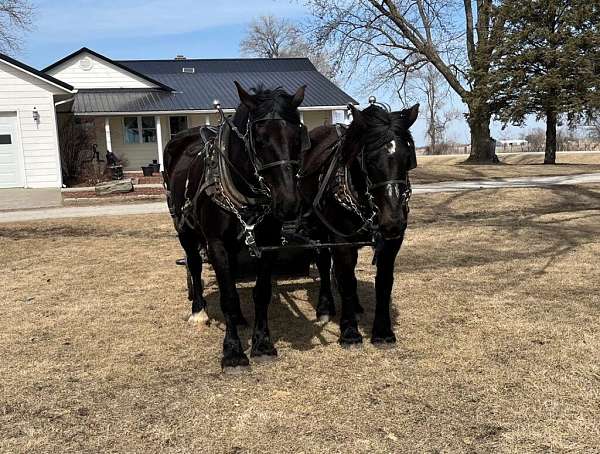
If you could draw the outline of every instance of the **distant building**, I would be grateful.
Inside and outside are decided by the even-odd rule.
[[[523,146],[528,145],[528,141],[524,139],[500,139],[502,140],[498,140],[498,145],[503,147],[510,146]]]

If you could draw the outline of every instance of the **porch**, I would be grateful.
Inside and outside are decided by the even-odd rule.
[[[162,165],[164,149],[171,138],[179,132],[185,129],[205,125],[219,125],[219,115],[213,111],[204,113],[171,112],[156,114],[143,113],[139,114],[107,114],[103,116],[96,116],[80,115],[79,118],[87,118],[93,131],[94,142],[102,160],[107,151],[111,151],[124,161],[124,170],[129,171],[140,171],[142,167],[156,160]],[[339,110],[301,108],[301,121],[310,129],[322,125],[345,120],[345,111]],[[234,112],[231,108],[224,112],[229,115]]]

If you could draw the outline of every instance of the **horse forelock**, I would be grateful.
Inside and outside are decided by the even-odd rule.
[[[368,150],[373,150],[382,147],[383,145],[399,138],[407,144],[410,152],[414,154],[415,148],[414,140],[410,131],[406,126],[404,112],[390,112],[376,105],[371,105],[361,112],[361,121],[352,123],[349,128],[348,133],[354,143],[360,143],[360,148],[364,147]]]

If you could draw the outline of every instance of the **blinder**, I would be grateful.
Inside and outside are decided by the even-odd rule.
[[[303,153],[309,150],[310,150],[311,146],[312,146],[308,128],[303,124],[300,125],[301,131],[301,152]]]

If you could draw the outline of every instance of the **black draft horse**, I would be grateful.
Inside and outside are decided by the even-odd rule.
[[[417,119],[419,105],[397,112],[390,112],[374,104],[361,111],[350,105],[354,120],[347,129],[339,125],[318,127],[311,131],[312,148],[305,156],[300,175],[299,187],[305,206],[309,207],[305,216],[309,237],[320,242],[349,243],[376,237],[376,308],[371,340],[375,344],[391,344],[396,342],[390,316],[390,299],[394,278],[394,262],[402,244],[408,220],[408,204],[411,192],[408,172],[416,166],[415,146],[409,129]],[[363,311],[358,300],[355,268],[357,263],[358,247],[345,245],[322,250],[316,255],[321,284],[316,317],[326,322],[336,313],[331,287],[331,260],[333,256],[333,273],[342,302],[339,343],[344,346],[362,343],[362,336],[358,330],[357,314]]]
[[[217,278],[220,295],[220,303],[226,325],[221,364],[223,369],[247,366],[249,362],[238,334],[237,325],[245,325],[236,288],[236,260],[245,232],[238,212],[218,180],[211,182],[207,167],[211,163],[206,145],[208,129],[194,128],[177,135],[168,144],[164,151],[165,180],[170,208],[181,244],[186,254],[191,286],[192,314],[190,321],[208,322],[201,278],[202,260],[199,250],[205,247]],[[296,176],[300,159],[302,144],[308,140],[308,134],[301,123],[298,108],[304,98],[305,87],[300,87],[294,95],[289,95],[281,88],[270,90],[259,87],[251,95],[235,82],[241,102],[232,119],[228,119],[218,132],[222,138],[211,153],[223,153],[231,185],[248,200],[258,200],[263,195],[264,205],[260,222],[254,217],[254,234],[257,245],[277,245],[280,238],[283,221],[297,219],[300,204]],[[255,316],[251,355],[255,357],[275,357],[277,352],[271,340],[268,325],[268,308],[272,295],[271,281],[273,254],[265,253],[257,261],[257,279],[253,293]]]

